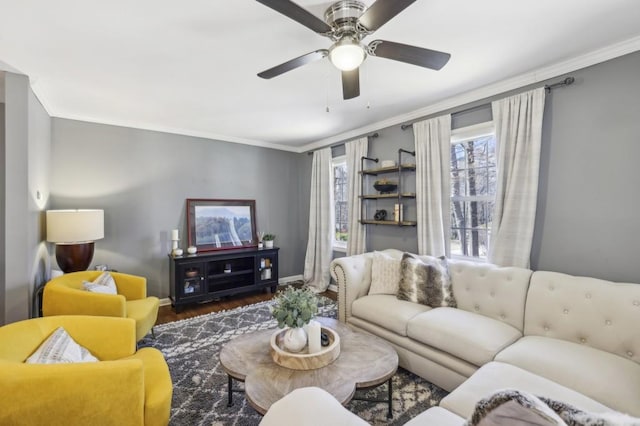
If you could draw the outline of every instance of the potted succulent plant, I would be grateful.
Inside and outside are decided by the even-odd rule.
[[[299,352],[306,346],[307,340],[307,336],[303,326],[308,323],[318,311],[318,301],[317,297],[311,290],[302,288],[298,289],[290,286],[283,291],[280,291],[274,298],[275,303],[271,309],[272,316],[276,319],[280,328],[289,327],[284,336],[284,343],[285,349],[291,352]]]
[[[273,248],[274,246],[274,241],[276,237],[274,234],[273,234],[268,233],[263,236],[264,247],[267,248]]]

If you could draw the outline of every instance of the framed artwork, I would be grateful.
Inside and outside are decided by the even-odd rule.
[[[256,232],[255,211],[255,200],[239,200],[197,199],[187,199],[187,221],[189,245],[197,247],[198,251],[207,251],[253,247],[257,246],[258,241]]]

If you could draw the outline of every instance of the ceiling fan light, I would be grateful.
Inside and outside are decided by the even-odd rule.
[[[365,59],[365,52],[358,42],[350,39],[343,39],[334,44],[329,51],[329,57],[334,66],[342,71],[350,71],[359,67]]]

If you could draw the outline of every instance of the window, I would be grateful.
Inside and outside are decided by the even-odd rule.
[[[491,225],[495,201],[497,169],[496,164],[496,142],[493,128],[489,122],[481,125],[473,126],[452,132],[451,155],[451,222],[450,235],[451,255],[455,257],[466,257],[487,260],[491,236]]]
[[[347,199],[347,176],[346,157],[344,156],[333,158],[332,165],[332,176],[334,196],[335,212],[335,220],[334,249],[342,251],[346,250],[348,235],[348,222]]]

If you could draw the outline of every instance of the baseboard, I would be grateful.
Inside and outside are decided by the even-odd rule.
[[[169,298],[163,298],[159,300],[159,306],[166,306],[171,305],[171,299]]]
[[[292,281],[299,281],[303,280],[303,275],[299,274],[301,275],[296,275],[284,277],[279,278],[278,283],[280,286]]]
[[[338,292],[338,288],[336,284],[330,284],[328,288],[328,290],[336,293]]]

